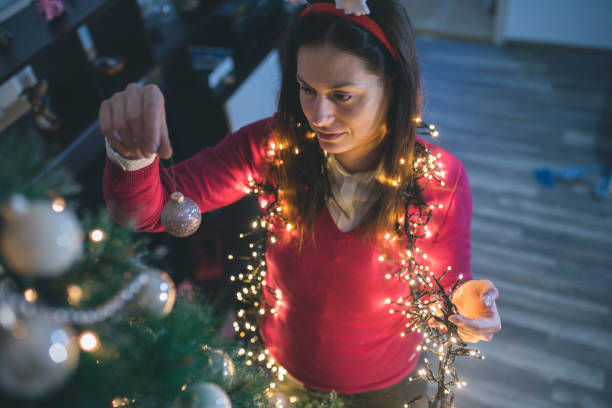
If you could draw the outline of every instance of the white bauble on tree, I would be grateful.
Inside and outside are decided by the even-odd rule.
[[[201,382],[195,384],[190,387],[190,391],[192,395],[191,405],[190,403],[189,408],[231,408],[232,404],[230,399],[223,389],[219,386],[217,384],[205,382]]]
[[[187,198],[180,192],[173,192],[171,198],[164,206],[161,215],[161,222],[167,232],[176,237],[185,237],[193,234],[198,229],[201,222],[201,213],[197,204],[193,201]]]
[[[11,270],[21,275],[31,277],[47,277],[56,276],[64,272],[81,255],[83,247],[83,232],[79,221],[72,211],[66,209],[60,212],[53,211],[51,202],[44,201],[27,202],[22,196],[16,196],[11,199],[10,205],[3,211],[4,221],[0,235],[0,251],[7,267]]]
[[[166,273],[156,269],[149,269],[144,272],[145,281],[142,287],[135,297],[134,301],[138,308],[148,314],[158,317],[163,317],[169,314],[173,308],[177,294],[175,285],[171,277]]]
[[[76,369],[79,357],[79,350],[74,332],[69,328],[35,316],[17,321],[10,329],[0,329],[0,386],[9,393],[28,398],[38,398],[59,387]]]

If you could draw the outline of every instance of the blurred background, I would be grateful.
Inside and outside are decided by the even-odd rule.
[[[501,292],[498,304],[504,328],[491,343],[478,344],[488,359],[458,363],[461,376],[469,386],[457,393],[457,407],[612,407],[612,193],[610,183],[612,150],[612,3],[608,0],[538,0],[402,0],[412,20],[421,61],[425,102],[422,119],[436,125],[441,135],[433,141],[461,159],[467,169],[474,197],[472,232],[472,266],[475,277],[492,280]],[[164,93],[175,163],[219,142],[227,132],[274,113],[280,71],[277,48],[283,30],[294,8],[283,0],[66,0],[64,14],[47,22],[31,0],[0,0],[0,135],[39,133],[52,160],[49,168],[68,166],[83,187],[78,199],[82,208],[103,208],[101,178],[105,155],[96,117],[101,102],[131,82],[158,84]],[[257,209],[252,201],[246,200],[205,215],[199,232],[183,241],[161,234],[151,237],[151,248],[167,252],[166,266],[176,280],[189,279],[232,304],[225,274],[235,267],[223,260],[228,252],[243,245],[237,238]]]

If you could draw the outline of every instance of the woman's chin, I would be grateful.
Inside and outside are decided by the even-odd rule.
[[[329,153],[336,154],[341,153],[345,150],[342,143],[338,143],[338,141],[329,141],[318,138],[318,140],[320,147],[324,150]]]

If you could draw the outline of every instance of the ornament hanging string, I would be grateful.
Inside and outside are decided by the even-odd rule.
[[[174,168],[175,164],[174,163],[174,159],[172,155],[168,160],[170,163],[170,167],[171,177],[173,185],[173,189],[172,190],[173,192],[177,191],[177,187],[175,170]]]
[[[168,172],[172,182],[172,191],[170,195],[170,200],[164,205],[161,215],[161,222],[166,232],[173,236],[180,238],[189,236],[196,232],[200,225],[201,221],[201,212],[197,204],[192,200],[184,196],[182,192],[178,191],[177,187],[175,167],[172,155],[169,159],[170,163],[170,169],[165,169],[168,176]]]

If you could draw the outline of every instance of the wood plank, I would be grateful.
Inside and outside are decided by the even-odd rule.
[[[530,228],[538,229],[541,231],[556,233],[558,237],[566,237],[573,238],[588,242],[598,242],[606,244],[610,244],[611,232],[607,225],[603,225],[598,228],[594,227],[584,227],[575,222],[571,223],[538,216],[534,216],[523,213],[515,212],[484,206],[480,206],[473,209],[474,214],[480,217],[489,217],[499,220],[507,221]]]
[[[609,353],[612,352],[612,332],[604,326],[593,327],[574,323],[569,323],[552,319],[548,316],[537,314],[538,310],[525,310],[517,307],[507,306],[500,311],[500,315],[503,316],[503,320],[518,326],[535,330],[540,330],[549,335],[581,344],[586,347],[595,347]]]

